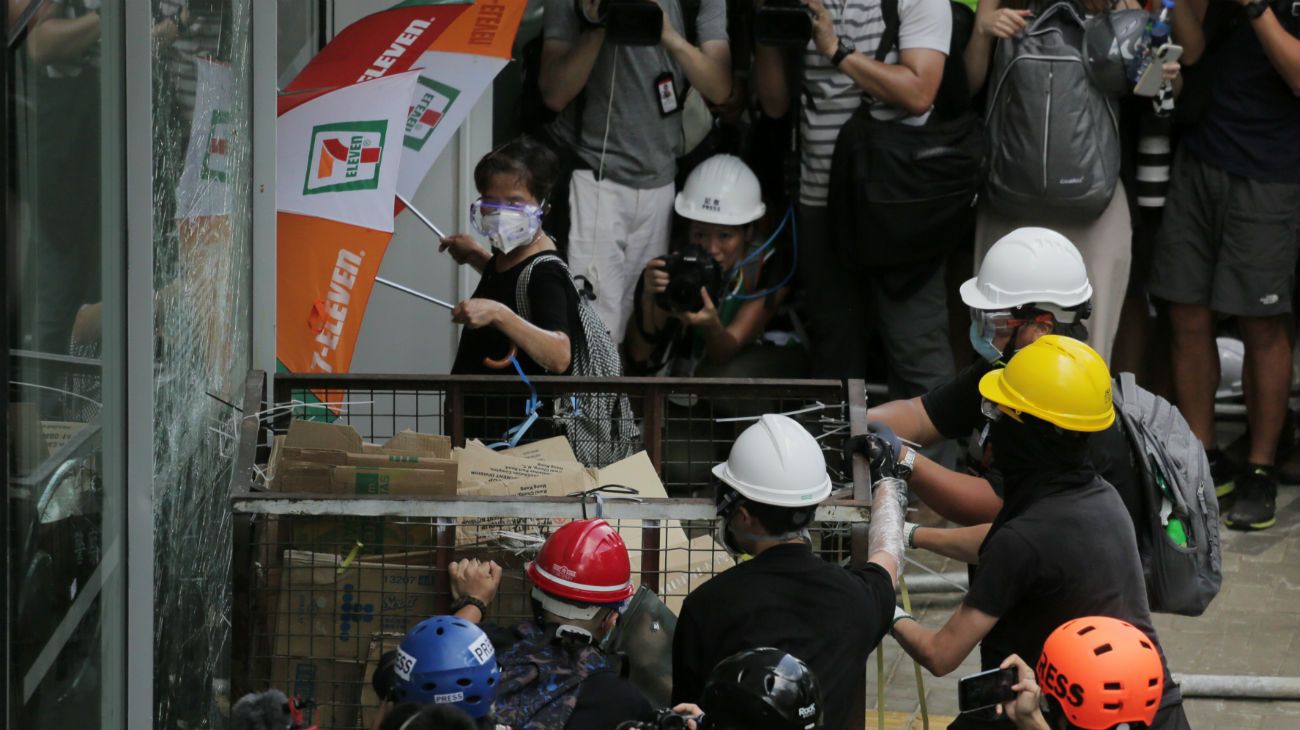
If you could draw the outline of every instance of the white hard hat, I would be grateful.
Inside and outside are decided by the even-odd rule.
[[[675,211],[683,217],[701,222],[723,225],[744,225],[760,219],[765,211],[758,179],[743,161],[732,155],[719,154],[706,159],[690,173],[681,192],[675,198]]]
[[[712,474],[746,498],[764,504],[782,507],[812,506],[826,499],[831,491],[831,483],[820,446],[810,433],[794,420],[784,415],[766,414],[759,421],[742,432],[733,445],[727,461],[714,467]]]
[[[1216,398],[1224,399],[1237,397],[1243,394],[1242,376],[1244,365],[1244,343],[1238,339],[1219,336],[1216,340],[1220,364],[1220,379],[1216,394]]]
[[[967,306],[982,310],[1014,308],[1027,304],[1052,304],[1067,309],[1091,300],[1092,290],[1083,260],[1075,246],[1061,234],[1045,228],[1027,227],[1014,230],[997,241],[987,252],[975,277],[964,282],[960,288],[961,298]]]

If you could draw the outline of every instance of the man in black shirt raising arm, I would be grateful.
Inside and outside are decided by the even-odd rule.
[[[767,414],[743,432],[733,446],[727,462],[717,465],[719,527],[728,549],[754,556],[709,580],[685,599],[673,641],[673,703],[698,702],[713,667],[723,659],[747,648],[774,647],[804,660],[821,681],[825,730],[847,729],[855,690],[864,687],[866,660],[885,634],[894,609],[894,588],[901,560],[903,515],[906,507],[906,484],[894,478],[879,479],[874,488],[867,565],[846,570],[814,556],[803,531],[812,522],[817,505],[830,495],[831,486],[820,445],[800,424],[785,416]]]
[[[1099,478],[1089,459],[1088,438],[1110,427],[1115,419],[1109,370],[1098,354],[1082,342],[1049,334],[1018,352],[1003,369],[991,371],[979,381],[996,459],[1004,472],[1004,505],[991,526],[964,529],[964,560],[977,565],[968,595],[940,630],[926,629],[901,610],[896,611],[892,632],[906,652],[937,676],[949,674],[979,643],[983,669],[997,668],[1012,653],[1035,665],[1050,632],[1069,619],[1092,615],[1119,618],[1139,628],[1159,647],[1152,623],[1132,524],[1116,491]],[[1180,693],[1165,669],[1165,692],[1152,728],[1171,730],[1187,728]],[[949,729],[1011,728],[1006,719],[966,712]]]

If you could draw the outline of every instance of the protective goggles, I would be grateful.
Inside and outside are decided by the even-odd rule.
[[[1037,321],[1046,323],[1050,323],[1052,319],[1052,314],[1044,312],[1029,317],[1019,316],[1012,310],[983,310],[970,308],[971,319],[976,324],[976,332],[978,336],[991,342],[999,336],[1010,335],[1018,328],[1028,323]]]
[[[485,225],[485,217],[508,212],[519,214],[527,217],[532,225],[539,227],[544,212],[543,206],[530,204],[514,204],[491,201],[480,198],[470,205],[470,222],[481,235],[488,235],[494,231],[491,226]]]
[[[995,422],[999,420],[1005,415],[999,404],[987,399],[982,399],[980,407],[981,413],[985,419],[991,422]]]

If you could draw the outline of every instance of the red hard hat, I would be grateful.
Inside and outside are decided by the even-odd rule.
[[[622,602],[633,595],[630,560],[626,546],[619,533],[602,519],[572,521],[558,529],[543,545],[536,560],[527,565],[527,574],[533,584],[548,594],[567,601],[592,604],[609,604]]]

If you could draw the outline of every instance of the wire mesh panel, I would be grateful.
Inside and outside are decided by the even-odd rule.
[[[814,549],[827,560],[844,563],[863,552],[853,537],[866,519],[865,476],[843,462],[850,412],[864,407],[860,388],[829,381],[740,381],[538,378],[531,384],[546,406],[518,443],[532,443],[563,429],[561,402],[576,392],[599,392],[630,399],[644,447],[670,498],[646,498],[648,484],[628,483],[639,495],[517,497],[456,495],[316,494],[267,491],[262,470],[246,464],[232,488],[236,528],[235,693],[273,686],[314,701],[311,720],[323,729],[369,727],[379,701],[369,683],[382,653],[396,647],[404,633],[427,616],[446,612],[452,598],[448,565],[465,557],[497,561],[504,569],[502,584],[486,619],[503,627],[534,617],[524,566],[555,528],[573,519],[601,515],[619,530],[630,551],[634,583],[651,588],[674,614],[691,590],[736,562],[713,538],[715,509],[711,498],[699,498],[711,484],[710,466],[724,459],[736,434],[762,412],[790,411],[820,440],[839,491],[819,512],[810,532]],[[404,378],[292,376],[278,379],[270,407],[245,423],[240,454],[265,463],[268,443],[297,417],[349,424],[367,441],[382,442],[407,430],[448,435],[458,447],[475,438],[494,444],[522,419],[516,403],[529,400],[530,390],[519,379],[474,377],[432,379]]]

